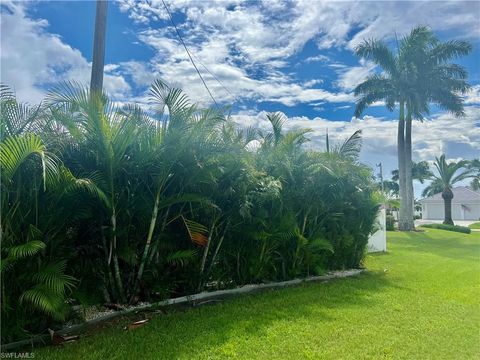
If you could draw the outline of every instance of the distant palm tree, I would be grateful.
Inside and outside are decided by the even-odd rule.
[[[470,184],[470,186],[472,189],[477,191],[480,190],[480,159],[478,158],[471,161],[468,167],[473,170],[476,174],[477,175],[474,175],[473,179]]]
[[[444,201],[444,207],[445,211],[444,224],[454,225],[451,213],[451,203],[454,196],[451,188],[457,183],[473,176],[473,171],[467,168],[469,162],[465,160],[457,162],[447,162],[444,154],[439,157],[441,158],[436,157],[434,164],[438,174],[433,175],[433,181],[431,185],[424,190],[424,194],[429,195],[437,194],[441,188],[442,197]]]
[[[422,184],[427,180],[431,178],[432,174],[429,168],[429,165],[427,161],[421,161],[417,163],[413,162],[412,163],[412,179],[418,181]],[[398,182],[399,178],[399,170],[397,169],[392,171],[392,180],[396,182]]]
[[[443,188],[442,182],[440,179],[436,178],[434,178],[430,184],[422,191],[422,197],[429,197],[439,193],[442,192]]]
[[[470,88],[466,81],[467,73],[464,68],[456,64],[448,63],[452,59],[466,55],[471,51],[472,47],[468,42],[454,40],[441,43],[428,27],[416,27],[398,43],[396,55],[392,52],[384,42],[375,40],[368,40],[359,45],[356,50],[357,55],[370,60],[382,68],[383,73],[371,75],[355,88],[355,94],[358,98],[355,111],[355,116],[359,117],[365,108],[378,101],[384,101],[388,110],[393,111],[398,103],[399,110],[398,134],[397,138],[400,194],[401,201],[399,230],[414,230],[413,214],[412,153],[411,135],[412,119],[422,119],[429,114],[429,104],[434,103],[457,116],[463,115],[463,103],[461,95]]]

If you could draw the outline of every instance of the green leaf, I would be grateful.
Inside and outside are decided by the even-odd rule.
[[[23,244],[11,247],[8,249],[8,253],[12,258],[16,260],[34,255],[40,251],[46,248],[46,246],[44,242],[38,240],[34,240]]]

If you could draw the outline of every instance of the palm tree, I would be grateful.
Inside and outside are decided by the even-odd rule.
[[[468,167],[473,170],[476,174],[470,184],[470,186],[472,189],[477,191],[480,190],[480,159],[476,158],[478,159],[475,159],[471,160]]]
[[[400,196],[401,200],[399,230],[414,230],[413,214],[412,153],[411,135],[412,125],[412,119],[422,119],[429,114],[429,104],[434,103],[457,116],[463,115],[463,101],[461,96],[470,88],[466,80],[467,74],[464,68],[456,64],[448,63],[452,59],[469,54],[472,48],[469,43],[457,40],[444,42],[440,42],[428,27],[416,27],[397,44],[397,53],[392,52],[384,42],[375,40],[368,40],[359,45],[356,50],[357,55],[372,61],[383,69],[383,73],[371,75],[355,88],[355,94],[358,98],[354,115],[359,117],[366,107],[378,101],[384,101],[388,110],[393,111],[398,103],[399,109],[399,116],[397,140]]]
[[[431,182],[422,192],[422,197],[429,197],[439,193],[442,192],[443,188],[441,180],[436,178],[433,178],[433,180]],[[433,173],[432,176],[433,177]]]
[[[422,184],[427,180],[431,178],[432,174],[429,168],[429,165],[427,161],[421,161],[417,163],[416,162],[412,162],[412,179],[418,181]],[[398,169],[392,171],[392,176],[391,180],[397,182],[399,181],[399,173]]]
[[[127,190],[118,184],[119,175],[126,171],[126,167],[129,162],[128,150],[137,140],[140,127],[138,125],[143,119],[130,116],[117,107],[101,92],[90,93],[88,89],[76,83],[62,83],[55,88],[47,95],[47,103],[52,115],[63,127],[67,128],[72,141],[77,144],[81,144],[81,148],[77,146],[74,149],[85,173],[95,173],[98,180],[98,186],[105,195],[107,200],[105,204],[110,222],[110,242],[106,248],[108,260],[107,272],[111,275],[113,265],[112,287],[117,299],[125,301],[125,295],[118,255],[118,212],[120,199]]]
[[[451,213],[451,203],[454,196],[452,188],[455,184],[461,181],[473,177],[473,171],[467,168],[469,162],[465,160],[457,162],[447,162],[444,154],[439,157],[441,158],[436,157],[434,164],[438,174],[433,175],[433,182],[425,193],[430,193],[430,190],[436,191],[441,187],[442,196],[444,203],[444,214],[445,212],[444,224],[454,225]]]

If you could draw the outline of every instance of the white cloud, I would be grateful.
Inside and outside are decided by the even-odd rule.
[[[178,24],[186,42],[196,56],[196,60],[204,65],[239,99],[279,102],[287,106],[321,100],[332,102],[352,101],[351,89],[373,71],[373,65],[366,62],[354,67],[330,60],[329,54],[324,54],[322,49],[337,47],[351,49],[363,39],[371,37],[393,39],[396,31],[400,37],[418,23],[429,23],[435,31],[450,30],[455,35],[473,38],[480,33],[474,15],[476,6],[480,11],[480,5],[469,2],[435,2],[435,6],[428,2],[362,2],[297,0],[289,2],[281,1],[261,1],[255,2],[238,0],[222,1],[168,0],[167,4],[172,12],[182,14],[186,20]],[[131,18],[146,26],[138,37],[142,42],[154,48],[158,54],[151,61],[151,68],[164,79],[178,83],[195,99],[205,104],[210,101],[183,49],[175,38],[173,29],[164,27],[160,31],[155,21],[168,18],[161,0],[144,1],[122,0],[119,4],[121,10],[129,14]],[[335,83],[341,91],[336,93],[326,89],[309,89],[313,84],[299,82],[293,74],[287,74],[285,70],[292,55],[298,54],[308,41],[313,41],[318,45],[320,53],[305,59],[300,63],[322,62],[340,75]],[[229,101],[234,100],[215,79],[199,66],[216,97]],[[455,16],[444,16],[451,13]]]
[[[330,60],[331,59],[327,56],[323,55],[319,55],[315,56],[308,57],[303,61],[307,63],[318,62],[329,62]]]
[[[336,72],[340,75],[337,81],[337,85],[342,89],[346,91],[351,91],[359,84],[365,80],[367,76],[371,75],[374,71],[376,67],[374,63],[368,62],[361,58],[360,62],[360,66],[356,66],[345,68],[340,69]]]
[[[480,84],[479,84],[471,87],[470,91],[467,93],[464,100],[466,104],[480,104]]]
[[[388,177],[391,171],[397,168],[397,121],[393,119],[380,118],[369,116],[365,116],[360,119],[354,118],[349,121],[331,121],[323,118],[289,117],[283,127],[287,130],[298,128],[308,128],[312,130],[309,136],[311,140],[308,146],[318,150],[325,150],[325,135],[328,128],[330,140],[334,142],[342,141],[357,130],[362,130],[363,142],[361,160],[373,168],[377,163],[382,162],[385,170],[385,177]],[[425,122],[414,121],[412,131],[413,161],[430,160],[444,153],[450,158],[462,158],[471,159],[480,155],[480,107],[469,105],[466,109],[466,117],[456,118],[448,114],[440,114]],[[240,113],[233,116],[234,121],[241,126],[256,126],[264,130],[270,130],[270,125],[263,111],[255,114],[249,113]],[[421,185],[415,184],[416,195],[419,196],[422,189]]]
[[[85,84],[89,84],[91,66],[78,50],[64,43],[60,36],[47,32],[48,22],[42,19],[33,19],[29,17],[23,3],[2,2],[1,25],[1,55],[0,59],[1,65],[1,82],[13,87],[19,100],[34,103],[38,103],[43,98],[46,86],[65,80],[74,80]],[[123,77],[108,73],[109,70],[115,70],[115,65],[106,66],[107,72],[104,79],[105,89],[115,98],[127,96],[130,90],[130,86]]]
[[[312,87],[321,84],[322,79],[313,79],[303,83],[298,82],[292,77],[277,70],[274,62],[270,61],[264,65],[252,70],[250,64],[240,61],[230,53],[230,45],[227,40],[220,37],[211,37],[200,43],[191,42],[189,48],[199,69],[215,98],[225,101],[230,101],[247,99],[259,102],[266,101],[278,102],[288,106],[322,100],[332,102],[342,102],[353,101],[353,97],[350,93],[336,92],[330,92],[326,90]],[[154,48],[157,55],[148,63],[130,62],[121,64],[123,74],[131,74],[137,84],[149,85],[152,80],[153,76],[158,76],[170,84],[181,87],[195,101],[205,106],[212,102],[204,86],[199,80],[198,75],[183,47],[178,41],[166,37],[165,30],[158,30],[148,29],[140,33],[139,39]],[[261,71],[261,76],[251,75],[256,71]]]

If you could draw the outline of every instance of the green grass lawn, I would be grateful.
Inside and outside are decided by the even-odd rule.
[[[359,277],[311,284],[232,299],[219,304],[191,309],[185,312],[173,312],[155,317],[144,328],[128,331],[122,330],[124,324],[118,323],[98,332],[82,337],[79,342],[59,347],[49,347],[35,350],[35,358],[70,359],[225,359],[229,358],[248,359],[480,359],[480,233],[465,234],[429,229],[422,233],[389,233],[388,254],[368,255],[366,264],[370,272]]]
[[[469,228],[474,229],[480,229],[480,222],[476,222],[476,223],[471,224],[470,223]]]

